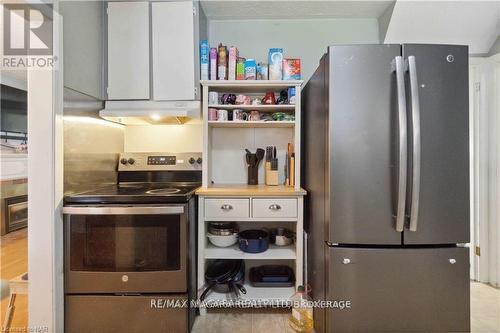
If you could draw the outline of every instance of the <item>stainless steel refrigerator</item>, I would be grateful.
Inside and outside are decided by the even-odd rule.
[[[469,242],[469,151],[468,50],[466,46],[406,44],[402,45],[354,45],[330,46],[303,91],[303,186],[308,192],[306,219],[308,234],[308,280],[311,285],[313,298],[317,300],[344,300],[352,302],[350,308],[316,308],[314,312],[316,332],[466,332],[470,330],[469,279],[469,249],[463,245]]]

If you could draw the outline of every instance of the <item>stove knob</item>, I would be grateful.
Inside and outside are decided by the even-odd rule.
[[[195,163],[195,159],[192,157],[187,161],[191,164],[194,164]]]
[[[122,158],[120,161],[121,164],[126,165],[128,162],[126,158]]]
[[[202,164],[202,159],[203,158],[199,157],[196,162],[199,164]]]
[[[134,165],[135,161],[133,158],[129,158],[128,161],[128,163],[132,165],[133,163]]]

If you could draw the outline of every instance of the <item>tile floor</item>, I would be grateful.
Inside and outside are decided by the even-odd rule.
[[[225,309],[210,312],[205,316],[198,316],[193,328],[192,333],[275,333],[279,332],[290,333],[294,332],[288,326],[287,320],[289,312],[278,310],[268,310],[262,309],[250,311],[235,311]],[[471,285],[471,333],[500,333],[500,290],[485,284],[472,282]]]
[[[473,282],[471,285],[471,331],[479,333],[500,333],[500,289],[497,289],[485,284]]]

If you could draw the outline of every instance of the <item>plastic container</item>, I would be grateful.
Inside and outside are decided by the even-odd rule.
[[[313,315],[312,300],[307,294],[305,290],[304,286],[299,286],[296,293],[291,297],[292,305],[292,313],[288,321],[291,328],[296,332],[302,333],[306,333],[313,332],[314,326]]]

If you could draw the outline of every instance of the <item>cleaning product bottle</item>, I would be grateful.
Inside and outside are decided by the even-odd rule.
[[[313,315],[312,300],[307,294],[305,290],[304,286],[299,286],[296,293],[291,297],[292,307],[292,314],[289,318],[289,324],[291,328],[300,333],[308,333],[313,331],[314,322],[313,321]]]

